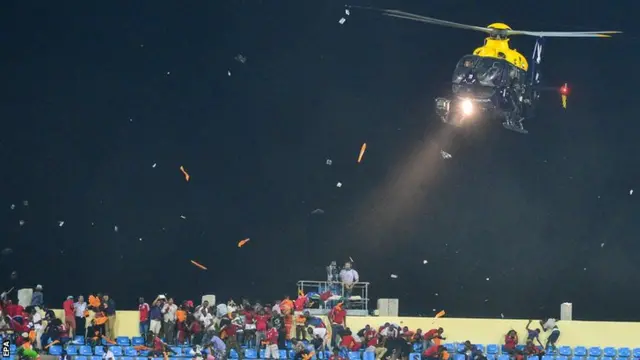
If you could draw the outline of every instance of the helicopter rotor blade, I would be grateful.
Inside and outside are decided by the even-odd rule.
[[[432,24],[450,27],[454,28],[478,31],[490,34],[494,32],[494,30],[486,27],[484,27],[469,25],[453,22],[438,19],[419,15],[398,10],[386,9],[382,9],[370,7],[354,6],[348,6],[351,8],[370,10],[381,12],[383,15],[393,17],[409,20]]]
[[[553,37],[576,38],[608,38],[615,34],[619,34],[623,32],[619,31],[591,31],[569,32],[564,32],[532,31],[508,30],[506,32],[507,35],[520,35],[542,37]]]

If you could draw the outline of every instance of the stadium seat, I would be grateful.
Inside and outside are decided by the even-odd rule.
[[[588,351],[589,358],[590,357],[598,357],[602,356],[602,349],[599,347],[590,347]]]
[[[577,357],[586,357],[588,353],[586,348],[583,346],[576,346],[573,352],[574,358]]]
[[[456,346],[454,344],[450,343],[447,343],[443,345],[449,353],[452,353],[456,351]]]
[[[636,358],[640,358],[640,348],[634,348],[632,354],[633,352],[633,357]]]
[[[124,347],[124,355],[128,357],[136,357],[138,354],[137,350],[132,346],[128,346]]]
[[[173,346],[169,347],[176,353],[171,355],[173,357],[179,357],[183,356],[182,349],[181,347]]]
[[[409,356],[409,360],[421,360],[421,353],[410,353]]]
[[[542,356],[541,360],[554,360],[554,356],[546,355],[544,356]],[[538,358],[536,355],[535,358]]]
[[[129,346],[131,343],[129,337],[122,336],[118,336],[116,339],[116,344],[120,346]]]
[[[293,358],[295,355],[295,351],[293,350],[289,350],[288,353],[288,358],[293,359]],[[322,359],[320,356],[317,358]],[[321,353],[317,354],[320,355],[321,355]]]
[[[279,350],[279,358],[282,359],[287,359],[287,351],[285,350]]]
[[[502,354],[498,356],[498,360],[510,360],[510,359],[509,355],[505,354]]]
[[[266,359],[266,349],[260,349],[259,354],[259,358],[262,359]]]
[[[558,356],[557,355],[556,360],[568,360],[568,357],[564,356]]]
[[[118,357],[123,356],[123,350],[121,346],[119,346],[115,345],[117,346],[111,346],[110,349],[112,352],[114,356]]]
[[[586,359],[589,360],[599,360],[599,358],[597,357],[592,357],[590,356]]]
[[[571,347],[567,346],[560,346],[558,349],[558,354],[562,356],[566,356],[567,357],[572,355],[572,351]]]
[[[59,356],[62,354],[62,346],[58,345],[54,345],[49,347],[48,351],[50,355]]]
[[[257,357],[257,353],[255,349],[251,349],[247,348],[249,349],[245,349],[245,358],[250,359],[256,359]]]
[[[76,335],[73,340],[73,344],[78,345],[83,345],[85,344],[85,340],[84,336],[78,335]]]
[[[82,345],[79,350],[79,354],[83,356],[89,356],[93,355],[93,352],[91,346],[86,345]]]
[[[491,355],[495,355],[499,354],[499,350],[500,350],[499,346],[496,344],[488,344],[486,350],[486,354]]]
[[[192,348],[188,347],[185,347],[182,351],[184,356],[191,357],[195,356],[195,352]],[[205,349],[205,350],[209,351],[206,349]]]
[[[524,351],[525,347],[525,345],[517,345],[516,348],[516,350],[520,351]],[[504,350],[504,346],[503,348],[503,353],[507,352]]]
[[[631,349],[627,347],[622,347],[618,349],[617,354],[618,358],[629,358],[631,355]]]
[[[73,356],[78,355],[78,347],[75,345],[69,344],[71,345],[67,345],[66,350],[66,351],[69,356]]]
[[[102,339],[101,337],[101,344],[105,346],[113,345],[111,343],[107,341],[107,339],[103,337]]]
[[[477,349],[483,353],[485,353],[485,346],[482,344],[474,344],[476,348]]]
[[[93,350],[94,350],[94,355],[100,356],[104,355],[104,348],[101,346],[95,346]]]
[[[413,352],[422,352],[422,343],[418,342],[412,345]]]
[[[613,347],[605,347],[603,350],[603,356],[606,358],[614,358],[617,356],[617,352],[615,348]]]
[[[233,359],[238,359],[238,355],[235,349],[231,349],[229,355],[230,358]]]
[[[77,356],[73,358],[75,359],[73,360],[88,360],[86,356]]]
[[[363,360],[375,360],[375,353],[371,351],[365,351],[363,354]],[[412,359],[412,355],[414,354],[420,355],[419,353],[411,353],[410,355],[410,359]],[[418,357],[418,360],[420,360],[420,357]]]
[[[136,357],[136,359],[134,360],[147,360],[147,358],[145,357]]]
[[[466,360],[466,356],[462,354],[456,353],[453,358],[453,360]]]
[[[462,343],[459,343],[455,348],[455,352],[460,352],[464,351],[465,347],[466,346]]]
[[[145,342],[143,338],[141,337],[133,337],[132,340],[132,344],[133,346],[137,346],[144,345]]]
[[[135,360],[134,358],[128,357],[124,356],[126,357],[122,357],[118,359],[120,360]]]
[[[585,357],[579,356],[574,356],[570,359],[573,360],[585,360]]]
[[[10,354],[12,354],[12,355],[16,353],[17,349],[16,345],[14,344],[10,344]]]
[[[89,358],[92,360],[103,360],[102,357],[103,356],[94,355]]]
[[[348,353],[348,360],[361,360],[361,356],[359,351],[352,351]]]

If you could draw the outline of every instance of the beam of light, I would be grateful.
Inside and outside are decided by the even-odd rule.
[[[433,184],[438,180],[441,169],[445,163],[440,154],[441,147],[448,145],[453,137],[453,128],[449,126],[441,126],[432,134],[427,136],[424,142],[417,143],[413,148],[410,154],[399,162],[391,171],[391,175],[385,182],[375,189],[371,193],[362,204],[357,213],[359,228],[364,229],[370,239],[377,238],[381,234],[401,225],[405,221],[413,219],[417,215],[425,215],[415,213],[425,202],[428,194],[433,190]]]

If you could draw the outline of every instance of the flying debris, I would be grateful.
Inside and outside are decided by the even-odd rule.
[[[341,186],[342,188],[342,183],[340,182],[339,181],[336,185],[336,187],[340,188]]]
[[[250,241],[250,238],[246,238],[246,239],[239,241],[237,246],[239,247],[239,248],[243,246]]]
[[[207,268],[201,264],[193,260],[191,260],[191,263],[197,267],[203,270],[207,270]]]
[[[234,59],[239,62],[243,64],[245,64],[247,60],[247,58],[241,54],[238,54]]]
[[[441,150],[440,153],[443,159],[448,159],[452,158],[452,155],[448,153],[443,150]]]
[[[390,277],[394,279],[398,278],[398,276],[394,274],[391,274]]]
[[[10,209],[13,210],[15,209],[15,204],[11,204]]]
[[[10,248],[5,248],[1,251],[1,255],[3,256],[7,256],[12,254],[13,252],[14,251]]]
[[[181,219],[185,219],[186,221],[186,217],[183,215],[180,216]]]
[[[361,162],[367,147],[367,144],[365,143],[363,143],[360,150],[358,158],[357,163],[359,163]]]
[[[326,161],[326,165],[330,165],[328,166],[332,165],[332,160],[331,159],[327,159]]]
[[[179,168],[181,172],[182,172],[184,176],[186,181],[188,182],[190,180],[190,176],[183,166],[179,166],[181,167]]]
[[[152,166],[152,168],[156,168],[157,164],[155,162]]]
[[[310,213],[314,215],[319,215],[324,214],[324,210],[323,210],[319,208],[314,210]]]
[[[629,192],[629,195],[632,195],[634,191],[632,188]]]
[[[22,226],[26,223],[25,222],[24,220],[19,220],[19,225]]]
[[[117,232],[119,231],[119,229],[117,225],[114,226],[114,231]]]
[[[342,17],[338,22],[342,25],[346,22],[346,18]]]
[[[59,228],[60,227],[62,227],[63,226],[65,222],[63,221],[58,221]]]

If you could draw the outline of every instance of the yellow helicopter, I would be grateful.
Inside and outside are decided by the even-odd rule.
[[[504,128],[524,134],[528,133],[523,124],[524,120],[533,117],[534,109],[542,91],[554,90],[560,92],[563,108],[567,107],[567,98],[570,92],[567,82],[559,88],[548,88],[540,85],[541,77],[540,67],[545,37],[606,38],[621,31],[556,32],[515,30],[503,23],[494,23],[486,27],[462,24],[409,13],[404,11],[355,6],[346,6],[350,8],[378,11],[387,16],[455,28],[478,31],[488,34],[483,45],[475,49],[473,53],[462,57],[455,68],[452,79],[452,99],[441,97],[435,99],[437,113],[443,122],[457,126],[461,126],[477,118],[486,117],[500,119]],[[537,37],[530,63],[521,53],[509,46],[509,36],[524,35]]]

